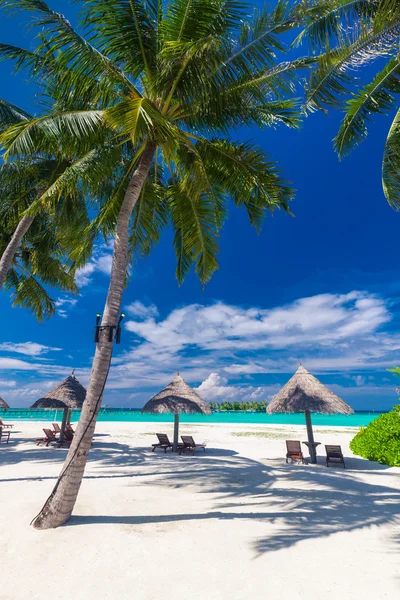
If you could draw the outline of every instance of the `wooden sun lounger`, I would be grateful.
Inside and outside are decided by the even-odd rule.
[[[43,428],[44,434],[45,432],[45,437],[36,439],[36,445],[40,446],[38,445],[44,444],[48,447],[51,443],[55,443],[59,441],[55,434],[53,430],[45,428]]]
[[[0,419],[0,428],[10,428],[14,427],[14,424],[6,423],[3,422],[1,418]]]
[[[10,437],[10,431],[3,431],[3,429],[0,425],[0,442],[1,444],[2,439],[7,439],[6,443],[8,444]]]
[[[64,432],[64,439],[61,441],[58,437],[57,440],[57,445],[58,447],[62,447],[64,446],[69,447],[73,439],[74,435],[72,431],[67,429]]]
[[[192,436],[181,436],[181,437],[183,444],[180,445],[180,455],[183,451],[187,450],[191,450],[194,455],[194,450],[197,448],[202,448],[205,453],[206,444],[197,444],[194,440]]]
[[[160,448],[164,449],[165,454],[168,448],[173,448],[173,444],[169,441],[168,435],[164,434],[162,434],[156,433],[159,442],[155,444],[152,444],[152,452],[154,452],[156,448]]]
[[[326,465],[328,468],[329,463],[336,464],[341,464],[345,469],[345,463],[344,459],[340,445],[325,445],[326,453]]]
[[[61,431],[61,429],[58,423],[52,423],[54,433],[57,434],[59,434]]]
[[[287,453],[286,454],[286,463],[288,463],[290,459],[292,462],[296,460],[301,461],[304,465],[305,462],[301,447],[300,441],[292,440],[286,440]]]
[[[69,424],[67,424],[65,429],[66,431],[70,431],[72,434],[72,436],[75,432],[71,425]]]

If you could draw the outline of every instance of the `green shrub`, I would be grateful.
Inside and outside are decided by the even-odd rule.
[[[395,406],[391,412],[382,415],[373,421],[366,427],[362,427],[350,443],[350,447],[353,453],[368,459],[392,466],[400,466],[400,404]]]

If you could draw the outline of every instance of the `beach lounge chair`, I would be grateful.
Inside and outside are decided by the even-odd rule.
[[[181,437],[183,444],[180,445],[180,455],[183,451],[187,450],[191,450],[194,455],[194,450],[197,448],[202,448],[205,453],[206,444],[196,444],[192,436],[181,436]]]
[[[0,427],[0,444],[3,439],[8,441],[5,442],[8,444],[10,437],[10,431],[5,432],[1,426]]]
[[[61,429],[58,423],[52,423],[54,433],[57,434],[59,434],[61,431]]]
[[[168,448],[173,448],[173,445],[169,440],[168,436],[165,434],[160,434],[156,433],[159,442],[155,444],[152,444],[152,452],[154,452],[156,448],[160,448],[164,449],[165,454]]]
[[[344,459],[340,445],[325,445],[326,453],[326,466],[328,467],[330,463],[343,465],[343,468],[345,468],[345,463]]]
[[[70,431],[72,434],[73,436],[75,432],[74,430],[70,424],[66,424],[66,428],[65,429],[66,431]]]
[[[301,447],[300,441],[286,440],[287,453],[286,454],[286,463],[288,463],[290,458],[292,462],[296,460],[301,461],[304,465],[305,462]]]
[[[3,422],[1,418],[0,419],[0,427],[3,428],[10,428],[14,427],[14,424],[6,423]]]
[[[74,436],[74,432],[71,427],[71,429],[66,429],[65,431],[64,438],[66,442],[72,442]]]
[[[55,434],[53,430],[45,428],[43,428],[44,434],[45,432],[45,437],[36,439],[36,445],[40,446],[38,445],[44,444],[48,446],[52,443],[58,442],[58,439]]]

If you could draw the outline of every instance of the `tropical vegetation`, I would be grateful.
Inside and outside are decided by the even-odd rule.
[[[94,189],[106,178],[111,184],[108,198],[99,206],[86,234],[91,242],[98,232],[115,237],[111,277],[86,399],[77,431],[56,486],[33,524],[39,528],[56,527],[69,519],[80,487],[111,362],[113,333],[117,324],[130,260],[136,253],[148,254],[167,222],[173,225],[178,277],[180,283],[193,266],[202,283],[206,283],[217,268],[218,237],[230,202],[245,209],[251,223],[258,231],[265,214],[279,208],[287,211],[294,192],[282,177],[278,165],[255,144],[232,139],[233,132],[244,125],[299,127],[299,104],[292,98],[299,72],[310,64],[306,59],[279,62],[276,56],[285,50],[285,34],[299,24],[299,8],[288,1],[278,0],[272,10],[255,11],[250,19],[247,4],[228,0],[149,0],[89,0],[82,3],[80,27],[74,29],[67,19],[40,0],[0,0],[2,8],[28,11],[40,31],[34,51],[1,44],[0,55],[15,60],[18,67],[28,68],[47,94],[57,98],[48,114],[16,123],[1,134],[5,160],[61,153],[72,158],[67,175],[59,175],[38,202],[83,188]],[[80,248],[74,260],[82,260]]]
[[[399,104],[400,82],[400,2],[396,0],[313,0],[304,3],[304,27],[294,43],[299,46],[303,41],[308,42],[311,53],[318,55],[318,65],[311,75],[306,95],[305,112],[311,112],[330,108],[344,108],[345,115],[333,144],[340,158],[344,158],[367,137],[370,124],[376,116],[392,114],[384,150],[382,166],[383,191],[390,205],[396,209],[400,209],[400,109]],[[355,77],[359,73],[365,77]]]
[[[53,182],[68,166],[68,161],[60,157],[38,155],[30,158],[21,157],[0,166],[0,289],[4,287],[12,293],[13,304],[31,309],[38,319],[42,320],[55,312],[55,303],[49,294],[49,288],[57,287],[68,292],[77,292],[75,281],[76,265],[70,259],[71,252],[79,245],[81,236],[87,222],[86,202],[79,190],[45,206],[37,201]],[[27,113],[4,100],[0,100],[0,132],[6,131],[10,126],[31,118]]]
[[[223,412],[228,411],[244,411],[261,412],[265,412],[268,403],[265,401],[236,401],[232,402],[228,401],[218,403],[216,402],[209,402],[210,408],[214,411],[219,411]]]
[[[391,466],[400,466],[400,404],[397,404],[392,411],[381,415],[367,426],[360,429],[360,430],[350,443],[350,448],[353,453],[369,460],[376,461]]]

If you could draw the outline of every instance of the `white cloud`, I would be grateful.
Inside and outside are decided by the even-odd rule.
[[[91,260],[81,268],[77,270],[75,279],[77,286],[81,288],[87,286],[91,281],[93,276],[96,272],[108,275],[111,273],[113,241],[110,243],[95,247]]]
[[[91,275],[95,272],[97,266],[95,262],[90,262],[78,269],[77,268],[75,279],[76,283],[79,288],[86,286],[91,282]]]
[[[43,396],[44,390],[41,388],[40,388],[21,387],[14,390],[13,390],[7,394],[8,396],[20,398],[23,400],[23,397],[26,396],[32,397],[33,396],[39,398]],[[30,397],[29,402],[31,402],[32,401]]]
[[[78,299],[75,298],[61,297],[55,302],[55,304],[57,311],[58,316],[62,317],[63,318],[67,318],[69,310],[76,306]]]
[[[6,358],[0,358],[0,370],[36,370],[37,365],[23,361],[18,359]]]
[[[135,317],[141,320],[146,320],[153,317],[157,317],[159,313],[157,308],[154,304],[146,305],[139,301],[136,301],[131,304],[125,307],[126,312],[132,317]]]
[[[155,305],[137,301],[124,308],[130,317],[126,324],[126,333],[123,337],[124,345],[116,348],[107,386],[111,393],[104,401],[115,403],[128,397],[137,404],[146,400],[169,382],[178,369],[190,384],[199,386],[199,392],[208,400],[254,399],[259,400],[270,398],[297,368],[298,357],[307,368],[316,373],[338,373],[322,379],[330,386],[342,384],[354,398],[361,398],[364,389],[379,389],[379,385],[371,385],[368,371],[379,370],[381,378],[386,367],[399,363],[400,331],[387,329],[394,305],[373,294],[357,291],[346,294],[325,294],[299,299],[287,305],[270,308],[237,306],[219,302],[210,305],[192,304],[174,309],[165,318],[161,318]],[[44,389],[70,373],[70,366],[49,364],[45,357],[52,348],[29,342],[5,346],[4,351],[24,353],[36,362],[0,357],[0,371],[37,371],[36,382],[32,383],[33,390],[40,386]],[[76,374],[86,387],[90,374],[89,363]],[[135,333],[130,350],[121,353],[122,347],[129,348],[129,332]],[[60,297],[58,307],[62,309],[69,304]],[[27,372],[23,377],[31,382],[34,375]],[[17,387],[26,388],[26,382],[17,381]],[[368,391],[369,398],[373,398],[373,391]]]
[[[5,342],[0,345],[0,351],[22,354],[28,356],[38,356],[49,352],[56,351],[61,351],[61,348],[47,346],[29,341],[30,342],[20,343]]]
[[[97,270],[107,275],[111,274],[112,260],[112,256],[110,255],[103,255],[98,258],[97,263]]]
[[[208,306],[193,304],[173,310],[164,320],[156,321],[154,314],[137,320],[131,320],[126,323],[126,328],[142,338],[143,344],[135,350],[135,356],[178,353],[191,346],[207,351],[219,351],[236,353],[240,351],[259,351],[268,349],[283,350],[293,348],[296,354],[308,348],[325,347],[329,349],[332,345],[348,344],[359,338],[374,334],[379,328],[391,319],[383,299],[361,292],[353,292],[343,295],[326,294],[300,299],[288,305],[271,309],[251,308],[244,308],[219,302]],[[263,365],[258,362],[254,372],[261,372]]]
[[[220,402],[228,400],[229,401],[266,401],[279,391],[280,385],[267,386],[235,385],[228,385],[228,379],[213,371],[200,385],[196,390],[200,396],[209,402],[214,401]]]
[[[17,384],[18,383],[14,380],[12,380],[0,379],[0,388],[7,387],[15,387]]]

